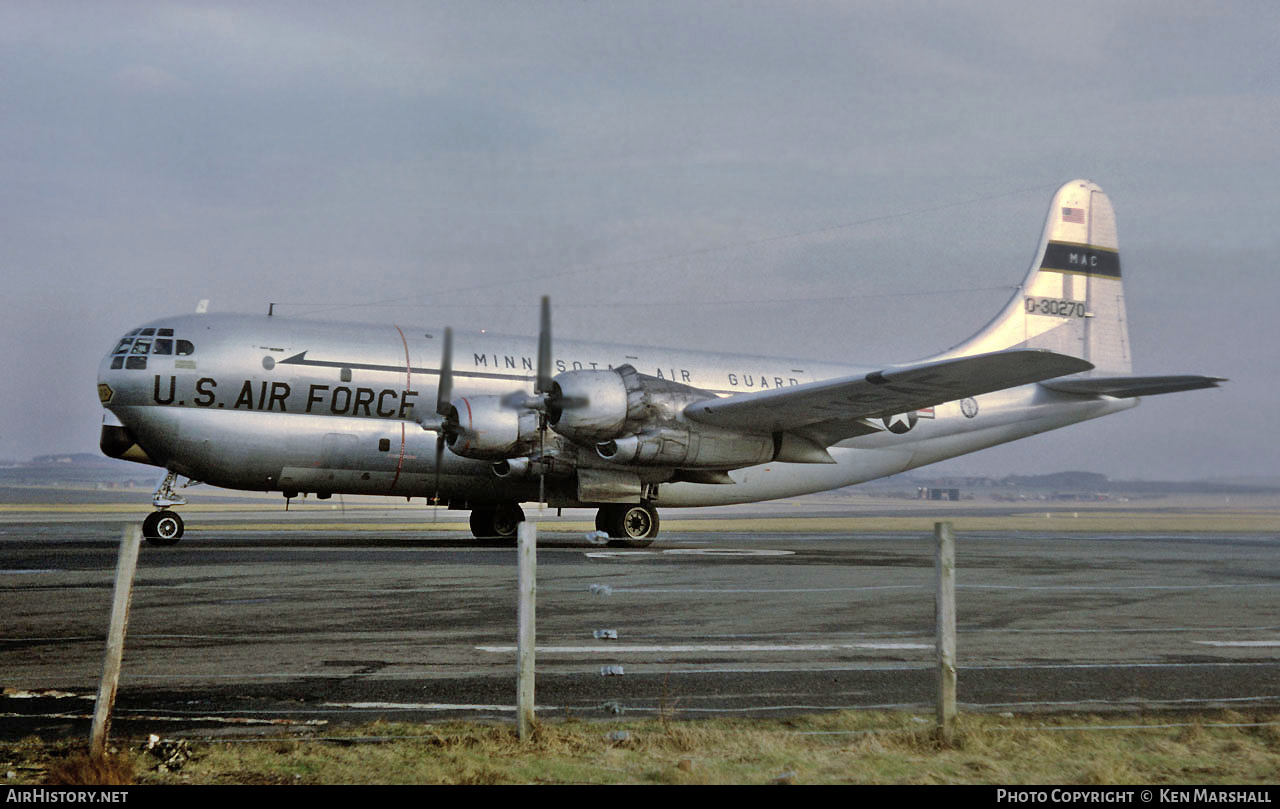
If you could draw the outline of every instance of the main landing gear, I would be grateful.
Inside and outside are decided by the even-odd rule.
[[[519,526],[526,519],[523,510],[517,503],[509,502],[477,507],[473,509],[470,518],[470,528],[475,538],[488,539],[497,539],[509,542],[514,546]]]
[[[596,517],[596,529],[608,534],[611,538],[609,545],[636,548],[647,547],[652,544],[658,533],[659,527],[659,517],[655,508],[648,503],[607,505],[600,508]]]
[[[595,519],[596,529],[609,535],[611,547],[645,548],[652,544],[659,531],[659,517],[655,508],[648,503],[607,505],[600,508]],[[517,503],[510,502],[475,507],[470,515],[470,529],[477,539],[496,539],[514,544],[520,523],[525,521],[524,511]]]

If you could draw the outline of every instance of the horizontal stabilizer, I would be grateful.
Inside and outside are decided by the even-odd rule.
[[[1119,398],[1128,398],[1218,387],[1218,383],[1228,381],[1222,378],[1188,375],[1174,376],[1128,376],[1073,379],[1042,382],[1042,386],[1058,392],[1083,395],[1103,395]]]
[[[1020,349],[884,369],[880,371],[763,392],[694,402],[683,410],[691,420],[720,427],[760,433],[792,432],[824,448],[842,439],[874,431],[861,420],[886,417],[986,393],[1090,370],[1094,367],[1087,361],[1043,350]]]

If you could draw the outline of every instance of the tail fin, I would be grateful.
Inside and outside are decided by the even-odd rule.
[[[1035,260],[1017,293],[996,318],[970,339],[934,359],[945,359],[1014,348],[1045,349],[1086,360],[1096,367],[1088,376],[1128,375],[1132,370],[1114,212],[1110,200],[1096,184],[1086,180],[1073,180],[1061,186],[1053,196]]]

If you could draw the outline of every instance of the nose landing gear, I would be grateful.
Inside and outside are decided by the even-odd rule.
[[[166,508],[152,513],[143,521],[143,536],[149,544],[160,546],[171,546],[177,543],[184,533],[184,524],[182,518],[176,513]]]
[[[186,504],[185,498],[175,492],[174,487],[178,477],[177,472],[169,471],[153,494],[153,505],[158,509],[144,520],[142,528],[144,537],[149,544],[160,546],[171,546],[177,543],[184,533],[184,522],[176,512],[170,510],[169,506]],[[195,481],[189,481],[179,488],[192,485]]]

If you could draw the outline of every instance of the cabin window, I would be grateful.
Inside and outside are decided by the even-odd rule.
[[[158,355],[171,355],[173,352],[173,339],[158,338],[154,341],[152,353]]]
[[[144,356],[131,356],[126,357],[126,369],[145,370],[147,366],[147,358]]]
[[[379,440],[379,451],[386,452],[390,450],[390,440],[387,438],[383,438]]]
[[[186,356],[194,353],[194,345],[188,341],[180,339],[176,341],[177,355],[180,356]]]
[[[132,337],[126,337],[121,340],[112,353],[115,354],[123,354],[128,353],[128,351],[133,342]]]
[[[350,368],[345,367],[340,370],[340,380],[343,382],[352,382],[352,372]]]

